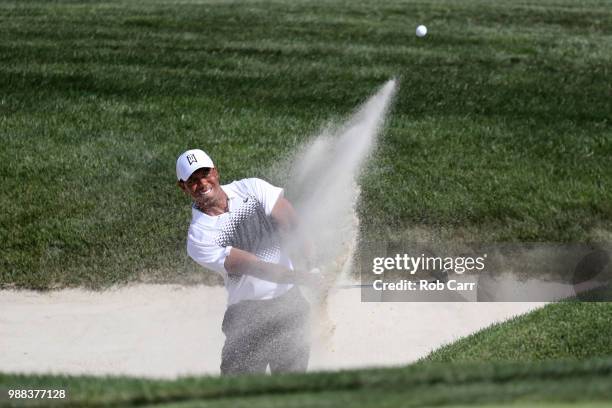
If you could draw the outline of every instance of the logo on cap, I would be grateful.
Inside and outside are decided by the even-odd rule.
[[[197,162],[197,160],[195,154],[188,154],[186,157],[188,161],[189,166],[190,165],[196,162]]]

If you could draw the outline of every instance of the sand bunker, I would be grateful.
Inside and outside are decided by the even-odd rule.
[[[183,375],[219,373],[220,353],[224,338],[220,330],[226,299],[224,287],[161,285],[134,285],[111,291],[95,292],[74,289],[45,293],[22,291],[0,291],[0,372],[120,375],[171,378]],[[311,370],[400,365],[412,362],[438,347],[489,325],[539,307],[543,303],[361,303],[359,289],[335,291],[329,298],[329,315],[335,326],[334,336],[328,342],[315,345],[311,361]]]

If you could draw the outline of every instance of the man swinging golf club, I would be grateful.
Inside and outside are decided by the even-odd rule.
[[[177,184],[192,200],[192,219],[188,230],[187,249],[189,256],[201,265],[222,275],[228,295],[228,306],[223,319],[222,330],[226,337],[222,352],[221,375],[248,373],[265,373],[269,365],[271,373],[303,371],[307,368],[310,348],[308,324],[309,306],[296,285],[319,285],[320,279],[316,275],[294,271],[291,261],[281,246],[281,235],[296,228],[297,216],[290,202],[283,197],[283,190],[257,178],[242,179],[225,185],[220,185],[218,171],[210,157],[203,150],[195,149],[182,153],[176,161]]]

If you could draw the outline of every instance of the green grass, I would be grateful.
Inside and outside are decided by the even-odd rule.
[[[576,360],[612,356],[612,303],[567,302],[549,304],[545,307],[532,312],[489,327],[436,350],[420,362],[423,363],[437,362],[498,361],[534,361],[556,359],[569,359]]]
[[[558,406],[569,403],[583,403],[587,406],[612,399],[612,391],[609,386],[612,376],[612,360],[556,361],[532,363],[478,363],[413,365],[403,368],[347,371],[334,373],[317,373],[297,375],[223,378],[216,377],[186,378],[173,381],[147,380],[123,378],[0,375],[0,393],[5,397],[7,389],[66,389],[69,396],[66,400],[56,400],[54,406],[74,407],[87,406],[103,407],[128,406],[199,407],[335,407],[347,404],[357,407],[388,407],[459,406],[483,404],[490,406],[504,406],[508,404]],[[6,406],[48,406],[49,400],[10,401],[4,400]]]
[[[184,243],[189,214],[188,201],[174,185],[174,160],[183,149],[198,146],[208,150],[219,166],[223,180],[253,176],[283,180],[268,170],[330,120],[340,121],[389,77],[400,77],[401,87],[387,129],[362,180],[363,192],[359,208],[365,236],[392,238],[418,228],[442,234],[445,239],[474,238],[481,242],[518,241],[580,242],[612,238],[612,128],[611,124],[612,8],[607,1],[488,2],[479,0],[416,2],[321,1],[147,2],[126,0],[99,2],[73,1],[3,1],[0,5],[0,176],[3,185],[0,194],[0,287],[48,288],[79,285],[98,287],[135,280],[196,281],[205,279],[185,254]],[[425,22],[431,34],[421,40],[414,35],[414,27]]]

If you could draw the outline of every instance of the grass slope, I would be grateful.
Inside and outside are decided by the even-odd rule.
[[[199,271],[185,256],[184,243],[189,214],[187,201],[174,186],[174,158],[187,147],[200,146],[208,150],[219,165],[224,181],[255,175],[282,184],[282,175],[267,171],[330,120],[341,120],[389,77],[401,77],[401,86],[388,128],[364,177],[359,211],[366,234],[394,236],[417,225],[427,230],[441,230],[449,237],[477,237],[481,242],[527,240],[574,241],[609,238],[612,230],[612,147],[610,66],[612,62],[612,7],[600,0],[577,2],[563,0],[514,3],[481,0],[420,2],[392,0],[382,4],[365,1],[185,2],[146,1],[4,1],[0,5],[0,145],[0,242],[0,287],[46,288],[71,285],[102,286],[136,279],[187,280]],[[431,33],[421,40],[413,34],[418,23],[427,23]]]
[[[549,304],[545,307],[502,323],[496,324],[446,346],[439,348],[421,361],[422,363],[435,362],[496,361],[534,361],[552,359],[582,359],[612,356],[612,303],[565,302]]]
[[[55,406],[71,407],[90,406],[102,407],[151,405],[169,407],[192,407],[199,406],[222,407],[332,407],[347,404],[358,407],[387,407],[448,406],[482,404],[496,406],[511,403],[529,404],[548,403],[552,406],[565,402],[598,402],[612,399],[612,390],[609,386],[612,376],[612,359],[581,361],[554,361],[534,363],[478,363],[413,365],[403,368],[349,371],[334,373],[316,373],[299,375],[222,378],[185,378],[174,381],[161,381],[118,378],[0,375],[0,392],[6,396],[6,389],[66,389],[69,396],[66,400],[54,400]],[[4,406],[47,406],[50,400],[4,400]]]

